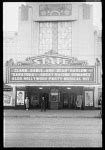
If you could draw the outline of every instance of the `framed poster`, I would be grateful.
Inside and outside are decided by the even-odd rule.
[[[24,91],[17,91],[17,105],[24,105]]]
[[[85,106],[93,106],[93,91],[85,91]]]
[[[4,91],[3,94],[3,106],[12,106],[12,96],[13,92],[9,91]]]

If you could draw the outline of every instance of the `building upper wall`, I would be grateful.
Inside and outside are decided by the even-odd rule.
[[[88,17],[90,18],[88,19],[92,19],[92,15],[90,5],[88,5],[82,2],[64,2],[66,3],[58,2],[60,3],[56,2],[48,2],[44,3],[38,2],[34,3],[36,2],[29,2],[26,7],[32,7],[33,14],[32,17],[33,21],[62,21],[66,20],[71,21],[69,20],[73,21],[74,19],[74,21],[79,19],[79,8],[82,4],[83,8],[82,7],[83,11],[83,14],[80,15],[82,15],[81,18]]]
[[[56,4],[58,3],[50,3],[52,2],[44,4],[42,3],[32,3],[33,9],[33,21],[54,21],[58,20],[56,21],[65,20],[77,20],[78,18],[78,13],[76,7],[77,6],[71,3],[67,3],[61,4],[63,3]],[[30,5],[32,4],[27,3]]]
[[[53,21],[58,22],[65,21],[65,17],[68,22],[71,22],[72,30],[72,37],[71,35],[72,41],[72,52],[70,52],[70,55],[74,57],[80,57],[80,59],[85,58],[91,62],[94,64],[94,59],[93,61],[94,55],[94,34],[92,20],[92,6],[86,4],[82,2],[66,2],[62,4],[63,3],[50,3],[52,2],[47,3],[33,2],[28,2],[26,6],[22,5],[19,9],[19,18],[18,47],[16,59],[19,57],[19,59],[24,58],[28,56],[34,56],[39,54],[39,49],[40,45],[39,40],[39,35],[40,31],[39,26],[40,21],[44,21],[48,22]],[[52,8],[51,4],[53,4]],[[40,14],[39,10],[41,10]],[[44,7],[41,6],[45,5],[44,6]],[[44,16],[43,14],[44,11]],[[39,22],[38,20],[39,17]]]
[[[40,30],[39,27],[40,22],[65,22],[71,22],[72,30],[72,52],[68,53],[67,54],[67,55],[71,55],[71,53],[76,56],[77,55],[78,57],[78,53],[87,55],[88,54],[84,52],[92,52],[93,47],[92,43],[93,39],[92,33],[93,35],[92,22],[92,9],[91,5],[88,5],[82,2],[66,2],[60,3],[62,2],[57,3],[51,2],[47,3],[33,2],[28,2],[26,6],[22,5],[19,10],[19,38],[23,49],[25,49],[26,53],[29,54],[29,50],[33,56],[34,55],[40,54],[39,51],[40,44],[39,39]],[[87,45],[89,46],[87,47],[86,45],[87,43],[91,43]],[[65,55],[66,53],[64,49]]]
[[[76,57],[79,59],[87,60],[90,66],[95,64],[96,56],[97,58],[100,54],[100,50],[101,46],[100,42],[101,42],[97,37],[97,36],[94,32],[92,21],[93,14],[92,11],[92,6],[86,4],[82,2],[66,2],[62,4],[63,3],[44,3],[36,2],[38,3],[32,2],[34,3],[30,2],[25,5],[27,6],[23,5],[19,8],[19,23],[18,36],[16,36],[15,40],[14,44],[11,42],[7,42],[8,39],[4,41],[4,62],[12,58],[17,61],[23,60],[27,57],[35,56],[41,54],[40,52],[39,54],[41,40],[39,40],[41,36],[39,35],[41,34],[40,29],[40,25],[44,23],[52,23],[54,26],[54,23],[60,23],[61,25],[61,22],[69,24],[71,28],[70,31],[71,34],[65,33],[64,34],[70,35],[68,39],[71,39],[71,46],[70,53],[66,53],[66,44],[67,40],[65,40],[64,45],[61,41],[61,45],[65,47],[60,52],[58,48],[58,53],[60,54],[64,54],[68,56]],[[53,40],[53,48],[55,51],[59,44],[56,45],[54,44],[58,42],[56,40]],[[47,36],[47,35],[48,30],[44,35]],[[64,35],[63,35],[59,37],[61,38],[62,36],[66,39]],[[52,30],[54,31],[54,36],[56,30]],[[58,30],[57,32],[56,36],[57,34],[58,36]],[[51,4],[53,4],[52,8]],[[44,13],[44,9],[46,10]],[[51,38],[55,39],[55,37]],[[52,49],[48,49],[48,51],[50,50]],[[44,7],[41,6],[44,5]],[[61,31],[63,31],[62,28]],[[56,39],[59,40],[59,38]],[[44,39],[46,38],[41,38]]]

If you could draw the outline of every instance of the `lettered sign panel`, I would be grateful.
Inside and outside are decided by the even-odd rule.
[[[89,66],[86,61],[80,60],[76,59],[78,58],[64,56],[60,55],[52,50],[53,51],[48,52],[44,55],[35,57],[27,58],[26,61],[22,62],[18,62],[17,64],[14,64],[13,60],[10,60],[8,63],[8,68],[7,70],[8,74],[7,79],[8,83],[33,83],[31,84],[40,83],[64,83],[71,84],[69,83],[82,84],[87,84],[96,83],[96,66]]]
[[[79,83],[81,82],[86,83],[91,82],[95,82],[95,69],[94,67],[84,68],[21,68],[23,67],[16,68],[12,67],[11,69],[10,67],[9,74],[9,82],[13,83],[14,82],[23,82],[21,83],[28,82],[34,83],[37,82],[74,82]]]

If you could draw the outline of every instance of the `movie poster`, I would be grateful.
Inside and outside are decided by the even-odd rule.
[[[12,106],[12,98],[13,92],[8,91],[4,91],[3,94],[3,106]]]
[[[24,91],[17,91],[17,105],[24,105]]]
[[[85,91],[85,106],[93,106],[93,91]]]

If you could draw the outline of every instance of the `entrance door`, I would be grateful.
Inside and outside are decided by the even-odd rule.
[[[50,103],[49,104],[51,109],[58,109],[59,107],[59,103],[60,97],[59,90],[56,88],[52,88],[50,92]]]
[[[75,94],[71,93],[70,94],[66,93],[64,93],[63,96],[63,108],[66,109],[75,109],[75,104],[76,98]]]
[[[30,107],[33,108],[39,108],[40,107],[39,100],[39,94],[37,93],[32,93],[31,96]]]
[[[69,95],[65,93],[64,95],[63,93],[63,108],[69,108]]]

